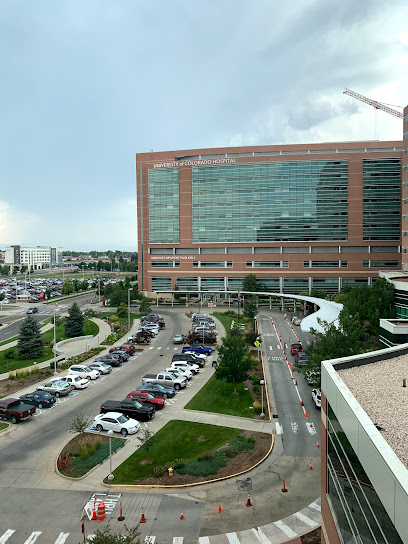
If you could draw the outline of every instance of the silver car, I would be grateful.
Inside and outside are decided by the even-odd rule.
[[[109,364],[100,361],[96,361],[88,365],[91,368],[96,370],[100,372],[100,374],[108,374],[112,372],[112,366]]]
[[[65,381],[62,380],[58,381],[50,381],[43,384],[38,385],[36,389],[47,392],[51,394],[55,395],[55,397],[65,396],[69,394],[72,390],[72,386]]]

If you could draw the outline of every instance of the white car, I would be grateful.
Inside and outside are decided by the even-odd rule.
[[[179,368],[171,368],[169,367],[165,369],[167,370],[165,371],[170,372],[181,378],[185,378],[189,381],[193,376],[193,372],[192,374],[191,370]]]
[[[90,379],[94,380],[98,378],[101,374],[96,370],[91,368],[86,365],[73,365],[69,368],[69,372],[71,375],[73,374],[81,377],[82,378]]]
[[[81,378],[80,376],[76,375],[71,375],[69,374],[63,378],[63,380],[68,382],[72,387],[74,389],[84,389],[88,387],[89,385],[89,381],[85,378]]]
[[[321,389],[319,388],[317,389],[313,389],[311,394],[312,396],[312,398],[316,406],[316,408],[321,408]]]
[[[140,423],[136,420],[129,418],[123,414],[116,412],[106,412],[108,413],[96,415],[94,419],[94,424],[98,432],[105,430],[111,430],[115,432],[118,432],[125,436],[129,434],[133,434],[138,432],[140,428]]]
[[[200,368],[198,365],[194,364],[189,364],[188,362],[184,361],[175,361],[171,363],[170,367],[171,369],[175,369],[179,368],[182,370],[186,370],[191,372],[196,375]]]
[[[93,369],[97,370],[101,374],[108,374],[112,372],[112,366],[107,363],[106,363],[99,361],[93,361],[95,362],[89,364],[88,366]]]
[[[207,357],[205,354],[199,354],[193,351],[186,351],[182,352],[185,353],[195,356],[193,357],[202,361],[206,361]]]

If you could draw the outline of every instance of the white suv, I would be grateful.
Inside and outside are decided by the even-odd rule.
[[[86,365],[72,365],[69,369],[69,373],[72,375],[80,376],[82,378],[90,379],[94,380],[98,378],[101,374],[96,370],[91,368]]]

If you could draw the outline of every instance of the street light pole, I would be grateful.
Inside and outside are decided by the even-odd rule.
[[[128,288],[128,328],[130,331],[130,291],[133,291],[133,288]]]
[[[263,417],[265,416],[264,409],[264,403],[263,399],[264,395],[264,380],[260,380],[261,390],[261,400],[262,398],[261,405],[261,412],[260,416]]]
[[[109,449],[110,467],[110,471],[108,476],[108,480],[112,480],[114,479],[114,475],[112,473],[112,454],[111,441],[113,433],[113,431],[109,429],[107,433],[109,437]]]
[[[56,313],[58,306],[58,305],[56,302],[54,309],[54,343],[53,347],[54,355],[54,373],[56,376],[57,372],[56,351]]]

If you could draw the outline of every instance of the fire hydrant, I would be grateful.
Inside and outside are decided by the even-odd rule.
[[[169,467],[168,472],[169,472],[169,476],[172,476],[173,474],[173,470],[175,470],[171,467]]]

